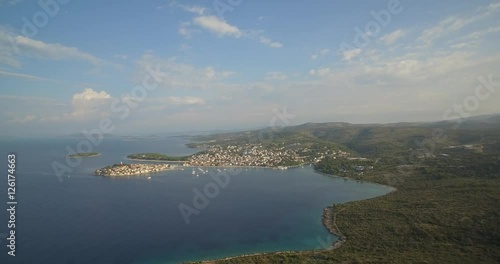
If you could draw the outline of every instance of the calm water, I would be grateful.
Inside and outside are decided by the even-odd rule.
[[[175,155],[186,155],[196,151],[184,147],[185,141],[179,138],[142,141],[124,141],[118,138],[109,138],[93,149],[101,153],[99,157],[86,159],[67,177],[60,182],[50,166],[53,161],[63,162],[67,145],[76,148],[77,138],[1,141],[1,169],[6,171],[6,154],[11,151],[17,153],[17,246],[15,258],[8,257],[4,238],[0,236],[0,263],[176,263],[189,260],[199,260],[270,251],[317,249],[336,240],[321,224],[322,208],[330,204],[374,197],[390,192],[389,187],[324,176],[316,173],[310,167],[291,169],[286,171],[263,169],[243,169],[231,176],[228,186],[220,189],[219,195],[209,201],[208,206],[197,215],[192,215],[190,225],[186,224],[177,206],[182,203],[193,207],[193,187],[202,191],[206,185],[215,182],[208,174],[192,175],[190,169],[153,174],[150,180],[145,177],[117,178],[96,177],[91,174],[95,169],[122,161],[127,162],[125,155],[140,152],[159,152]],[[0,200],[3,209],[7,206],[6,177],[1,177]],[[0,233],[7,233],[7,216],[5,210],[0,210]]]

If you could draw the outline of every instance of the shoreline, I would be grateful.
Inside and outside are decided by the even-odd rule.
[[[336,223],[336,219],[337,213],[335,210],[333,206],[328,206],[323,209],[322,221],[323,225],[328,231],[330,233],[338,238],[338,240],[332,243],[332,248],[331,246],[330,250],[334,250],[340,247],[347,241],[347,237],[341,232]]]
[[[270,167],[271,166],[265,166],[243,165],[223,165],[219,166],[201,165],[192,165],[190,164],[186,166],[180,166],[178,167],[191,168],[243,168],[254,168],[275,169],[279,169],[280,166]],[[125,159],[135,161],[160,162],[158,163],[187,163],[187,161],[173,161],[159,160],[137,159],[125,157]],[[300,166],[304,166],[307,164],[306,163],[302,164],[289,166],[281,166],[282,167],[286,167],[287,169],[300,167]]]
[[[118,177],[139,176],[141,175],[145,176],[150,175],[154,173],[158,173],[168,171],[176,170],[177,166],[172,166],[168,164],[163,165],[143,164],[126,164],[120,163],[122,164],[116,164],[108,166],[98,169],[94,171],[93,175],[97,176],[108,177]]]
[[[333,242],[330,248],[326,249],[297,250],[256,253],[252,254],[247,254],[215,259],[199,261],[189,261],[185,263],[215,263],[216,261],[237,259],[245,257],[260,256],[291,253],[311,253],[323,251],[332,251],[337,249],[341,247],[347,241],[347,237],[342,233],[336,223],[336,216],[339,211],[335,212],[333,204],[324,208],[323,207],[322,223],[326,230],[331,234],[339,239]],[[391,186],[373,182],[359,180],[348,177],[344,177],[320,172],[314,169],[316,173],[331,177],[341,178],[374,184],[390,188],[391,190],[385,194],[371,198],[361,200],[349,201],[352,202],[361,201],[381,197],[392,193],[398,190],[392,186]]]
[[[174,161],[158,160],[142,159],[137,159],[125,157],[125,159],[135,161],[145,161],[152,162],[169,163],[183,163],[186,161]]]
[[[82,155],[72,154],[75,156],[70,155],[66,155],[66,157],[71,158],[88,158],[97,157],[101,155],[101,153],[97,153],[99,154],[92,155],[86,156],[88,155]]]
[[[390,191],[387,193],[383,195],[380,195],[382,196],[387,195],[397,190],[398,189],[392,186],[370,181],[356,179],[346,176],[341,176],[330,174],[324,173],[314,169],[315,172],[322,175],[329,177],[339,178],[356,181],[359,182],[372,184],[385,187],[389,187]],[[379,196],[377,196],[377,197],[381,197]],[[370,197],[369,199],[371,199]]]
[[[107,177],[114,178],[127,177],[131,176],[129,177],[147,176],[153,174],[161,173],[161,172],[177,170],[176,168],[172,168],[174,169],[163,170],[150,172],[144,173],[127,174],[121,175],[117,175],[93,174],[94,176]]]

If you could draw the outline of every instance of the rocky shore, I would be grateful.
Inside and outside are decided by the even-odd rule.
[[[336,223],[336,214],[335,209],[333,206],[329,206],[323,209],[323,216],[322,220],[323,224],[327,229],[330,233],[338,237],[338,240],[333,243],[332,245],[332,249],[334,249],[338,248],[343,245],[346,241],[346,237],[342,234],[338,227]]]
[[[109,176],[113,177],[118,176],[126,176],[146,174],[174,169],[174,166],[169,164],[127,164],[119,163],[121,164],[116,164],[99,169],[94,172],[94,175],[101,176]]]

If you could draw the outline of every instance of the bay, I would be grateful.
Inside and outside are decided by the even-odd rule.
[[[97,157],[82,159],[82,163],[73,168],[68,177],[57,178],[52,167],[55,161],[64,165],[68,147],[75,149],[81,138],[54,138],[2,140],[2,169],[6,170],[7,153],[17,153],[17,173],[16,258],[8,257],[4,238],[0,237],[2,249],[0,256],[1,263],[177,263],[190,260],[201,260],[264,252],[320,249],[332,243],[336,238],[328,233],[321,223],[322,210],[327,205],[375,197],[392,191],[390,187],[322,175],[317,173],[310,167],[277,170],[258,168],[228,169],[229,183],[225,188],[218,186],[218,192],[208,199],[208,205],[196,214],[190,215],[188,225],[179,209],[181,204],[195,208],[193,201],[196,190],[205,194],[207,186],[216,184],[212,175],[217,175],[217,168],[205,168],[210,173],[193,176],[190,168],[153,174],[150,179],[143,177],[110,178],[93,176],[92,172],[101,167],[120,162],[136,163],[125,158],[129,154],[144,152],[159,152],[171,155],[187,155],[197,151],[185,147],[186,139],[171,137],[132,141],[110,136],[92,150],[102,154]],[[0,185],[0,202],[6,206],[7,198],[7,180],[5,176]],[[3,209],[0,218],[0,233],[6,234],[8,217]],[[216,190],[208,188],[214,194]]]

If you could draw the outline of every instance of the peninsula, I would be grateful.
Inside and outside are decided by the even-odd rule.
[[[127,158],[137,160],[141,160],[162,161],[167,161],[176,162],[185,161],[189,161],[190,157],[191,156],[178,156],[180,157],[175,156],[171,156],[163,154],[157,153],[140,153],[138,154],[132,154],[127,156]]]
[[[119,163],[121,164],[116,164],[99,169],[94,172],[94,175],[101,176],[108,176],[112,177],[121,176],[128,176],[146,174],[164,171],[171,170],[175,168],[175,166],[167,164],[129,164]]]
[[[100,155],[100,153],[96,152],[82,152],[78,153],[70,154],[67,156],[70,158],[78,158],[91,157],[95,157]]]
[[[205,150],[188,156],[170,156],[158,153],[143,153],[128,155],[127,158],[137,160],[160,161],[183,162],[185,166],[225,167],[239,166],[260,167],[277,168],[279,169],[306,164],[314,164],[326,156],[338,158],[348,158],[351,153],[330,145],[290,143],[271,145],[246,143],[242,144],[233,143],[231,144],[221,144],[217,142],[219,144],[205,145],[198,146],[206,149]]]

